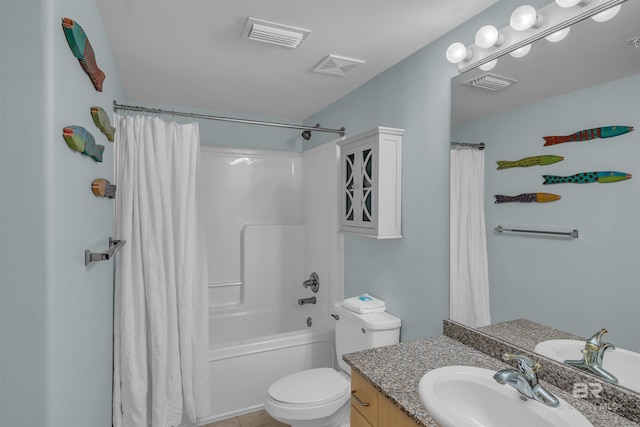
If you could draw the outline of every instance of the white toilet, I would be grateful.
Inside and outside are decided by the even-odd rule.
[[[349,427],[350,405],[350,368],[342,359],[342,354],[398,343],[401,323],[400,319],[388,313],[357,314],[342,307],[341,303],[335,303],[331,315],[336,319],[335,334],[335,345],[340,371],[329,368],[319,368],[302,371],[283,377],[270,386],[264,408],[274,419],[295,427]]]

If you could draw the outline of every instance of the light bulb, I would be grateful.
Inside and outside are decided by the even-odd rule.
[[[467,49],[465,45],[459,42],[455,42],[449,46],[446,52],[446,57],[449,62],[456,64],[461,62],[464,60],[468,60],[472,58],[473,52],[469,49]]]
[[[511,52],[510,53],[511,56],[515,58],[519,58],[523,57],[527,55],[531,49],[531,44],[529,44],[522,47]]]
[[[593,16],[592,17],[593,20],[597,22],[605,22],[613,18],[617,15],[621,8],[621,4],[619,4],[608,9]]]
[[[550,42],[558,42],[564,39],[568,35],[570,31],[570,27],[567,27],[563,29],[555,32],[544,38]]]
[[[488,62],[484,64],[479,66],[478,68],[484,71],[488,71],[494,69],[497,64],[498,60],[496,59],[493,60]]]
[[[514,10],[510,18],[510,24],[513,29],[517,31],[524,31],[531,28],[536,28],[540,26],[543,22],[543,18],[542,14],[539,14],[536,9],[532,6],[528,5],[523,5]]]
[[[489,48],[493,46],[499,46],[504,43],[504,37],[498,30],[495,26],[487,25],[480,28],[476,34],[475,38],[475,42],[477,46],[485,49]]]
[[[584,6],[588,4],[592,0],[555,0],[556,4],[560,7],[565,8],[569,8],[577,5]]]

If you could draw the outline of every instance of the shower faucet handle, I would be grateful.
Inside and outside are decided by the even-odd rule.
[[[308,280],[304,281],[303,284],[304,288],[310,287],[313,293],[317,293],[319,288],[319,277],[317,273],[313,272]]]

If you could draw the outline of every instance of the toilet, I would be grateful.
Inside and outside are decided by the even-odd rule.
[[[342,359],[342,354],[398,343],[401,324],[400,319],[386,312],[361,314],[346,310],[339,301],[334,306],[331,314],[335,321],[335,345],[339,369],[325,368],[309,369],[286,376],[278,380],[270,386],[264,408],[274,419],[294,427],[348,427],[350,414],[350,368]]]

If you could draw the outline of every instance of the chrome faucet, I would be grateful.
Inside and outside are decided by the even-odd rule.
[[[298,299],[298,303],[301,307],[302,306],[305,304],[316,304],[316,298],[314,295],[314,297]]]
[[[612,374],[603,368],[603,359],[605,351],[613,351],[616,347],[610,343],[603,343],[602,340],[603,335],[608,332],[606,328],[603,328],[586,341],[584,349],[580,350],[583,355],[582,360],[565,360],[564,363],[568,365],[573,366],[584,371],[592,373],[603,379],[615,384],[618,383],[618,379]]]
[[[516,360],[518,363],[518,369],[509,368],[503,369],[495,373],[493,377],[497,382],[503,385],[507,384],[513,387],[523,395],[551,407],[557,407],[559,404],[559,400],[539,383],[537,378],[536,373],[540,368],[540,364],[534,362],[529,358],[525,356],[505,353],[502,357],[503,361]]]

